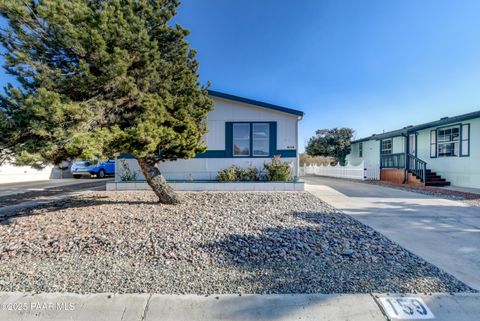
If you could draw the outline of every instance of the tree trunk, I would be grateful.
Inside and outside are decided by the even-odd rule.
[[[139,165],[145,177],[147,182],[159,199],[159,202],[165,204],[180,204],[180,199],[173,189],[166,181],[162,175],[157,167],[146,159],[138,159]]]

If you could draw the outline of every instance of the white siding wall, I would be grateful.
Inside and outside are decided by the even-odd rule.
[[[226,146],[225,145],[225,121],[213,120],[208,120],[207,123],[209,132],[207,134],[205,138],[205,142],[209,150],[224,150]]]
[[[160,171],[167,180],[215,180],[219,170],[234,165],[240,166],[245,168],[251,165],[261,169],[264,163],[270,161],[270,158],[194,158],[196,159],[183,160],[179,160],[172,162],[163,162],[159,164]],[[137,172],[137,180],[144,180],[144,176],[143,176],[136,160],[134,159],[126,159],[129,168]],[[120,181],[119,176],[122,169],[120,160],[116,160],[116,181]],[[296,164],[296,158],[283,158],[283,161],[290,162],[294,168]]]
[[[215,107],[209,114],[207,118],[207,123],[209,127],[209,131],[206,135],[205,140],[208,150],[225,150],[226,146],[225,137],[225,122],[248,121],[256,122],[260,121],[271,122],[277,122],[277,150],[296,150],[298,138],[297,130],[298,120],[297,116],[275,111],[260,107],[220,98],[212,97]],[[164,162],[159,164],[160,170],[166,179],[175,180],[210,180],[215,179],[218,171],[234,164],[243,167],[247,167],[251,164],[256,167],[261,168],[265,162],[270,161],[270,158],[196,158],[187,160],[179,160],[172,162]],[[138,179],[144,179],[135,159],[128,159],[127,161],[131,169],[139,172]],[[292,162],[294,176],[298,174],[298,166],[297,158],[283,158],[283,161]],[[117,159],[116,166],[116,181],[120,180],[118,173],[121,169],[121,164]]]
[[[364,161],[366,165],[372,166],[376,165],[380,163],[380,142],[376,140],[363,141],[363,156],[361,159],[359,156],[359,143],[352,144],[352,148],[350,153],[347,157],[348,163],[352,165],[357,165]]]
[[[8,183],[23,182],[31,181],[46,180],[55,178],[59,178],[59,171],[53,166],[48,166],[43,169],[39,170],[33,168],[28,166],[16,166],[9,164],[4,165],[0,166],[0,184]]]
[[[392,153],[396,154],[399,153],[405,153],[405,137],[401,136],[396,136],[398,137],[393,137],[392,141],[393,145],[393,149]]]
[[[470,157],[450,157],[430,158],[430,131],[437,128],[430,128],[418,132],[417,140],[418,144],[418,157],[427,162],[427,168],[436,172],[448,181],[455,186],[480,188],[480,118],[464,121],[463,124],[470,124]]]
[[[298,139],[296,134],[297,118],[296,116],[242,103],[214,97],[212,97],[214,101],[215,107],[209,114],[207,118],[207,123],[209,127],[209,131],[206,136],[206,142],[209,150],[225,150],[225,123],[239,121],[273,121],[277,122],[277,149],[297,149],[297,143]]]

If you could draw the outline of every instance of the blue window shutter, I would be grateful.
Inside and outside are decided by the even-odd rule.
[[[270,151],[269,156],[272,157],[276,154],[277,145],[276,147],[277,139],[277,122],[270,122],[270,126],[269,124],[270,130],[270,142],[269,146]]]
[[[226,157],[233,157],[233,127],[232,122],[226,122],[225,125],[226,126],[225,129],[225,153]]]

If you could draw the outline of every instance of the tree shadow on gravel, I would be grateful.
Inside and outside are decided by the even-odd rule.
[[[13,219],[21,217],[41,215],[45,215],[51,212],[73,208],[81,208],[94,207],[104,205],[119,205],[120,207],[124,205],[154,205],[161,204],[157,201],[141,200],[136,200],[122,201],[111,199],[107,196],[97,196],[94,197],[69,198],[50,202],[32,207],[4,212],[0,212],[0,225],[7,225],[11,223]]]
[[[305,221],[305,225],[287,228],[277,227],[266,228],[253,235],[233,234],[220,241],[205,245],[219,264],[228,265],[235,269],[246,272],[247,278],[239,281],[241,288],[249,288],[256,293],[356,293],[379,292],[448,292],[471,291],[470,288],[453,277],[396,244],[367,226],[342,214],[327,214],[312,212],[293,212],[294,216]]]

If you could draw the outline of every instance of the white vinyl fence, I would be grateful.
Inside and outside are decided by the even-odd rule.
[[[373,166],[365,163],[363,160],[359,165],[350,165],[342,166],[338,164],[334,166],[328,165],[325,166],[321,165],[304,165],[301,169],[301,175],[315,175],[331,177],[354,179],[363,180],[380,180],[380,168],[379,164]]]

